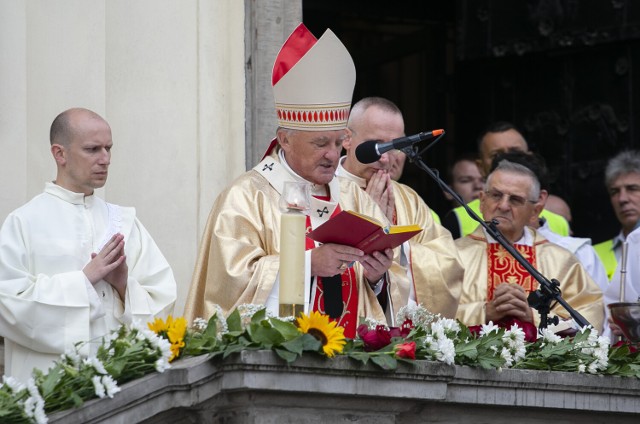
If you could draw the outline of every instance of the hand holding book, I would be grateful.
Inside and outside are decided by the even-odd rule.
[[[387,248],[393,249],[423,230],[417,225],[391,226],[385,227],[374,219],[365,215],[350,211],[343,211],[306,235],[310,238],[321,243],[332,243],[346,245],[358,248],[368,255],[375,251],[383,251]]]

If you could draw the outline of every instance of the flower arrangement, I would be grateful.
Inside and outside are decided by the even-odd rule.
[[[513,320],[468,327],[457,321],[431,314],[421,306],[401,308],[396,318],[400,327],[391,327],[367,319],[359,326],[355,340],[345,339],[343,329],[318,312],[296,318],[272,317],[262,305],[241,305],[226,318],[219,306],[209,320],[196,319],[190,328],[184,318],[157,319],[146,325],[123,326],[101,340],[94,356],[85,359],[79,355],[80,345],[62,355],[46,373],[36,370],[26,385],[4,376],[0,389],[0,422],[15,423],[46,423],[48,413],[80,406],[88,399],[112,397],[120,391],[119,385],[154,371],[161,372],[170,367],[170,362],[180,357],[208,354],[214,357],[225,357],[239,351],[269,349],[290,364],[305,353],[331,358],[337,355],[344,355],[364,364],[371,363],[384,370],[394,370],[400,362],[412,363],[416,360],[440,361],[450,365],[464,365],[499,370],[505,368],[568,371],[583,373],[640,377],[640,352],[627,343],[609,347],[609,341],[590,328],[583,329],[570,338],[561,338],[545,329],[538,338],[536,327]]]

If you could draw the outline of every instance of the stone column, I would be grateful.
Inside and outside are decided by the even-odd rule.
[[[274,137],[277,126],[271,80],[273,63],[278,52],[285,39],[302,20],[302,0],[245,0],[245,55],[246,77],[246,109],[245,113],[246,121],[246,166],[248,170],[260,161],[269,142]]]

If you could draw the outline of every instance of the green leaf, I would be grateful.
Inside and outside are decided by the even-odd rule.
[[[266,319],[266,308],[265,308],[258,310],[251,318],[251,323],[256,324],[257,324]]]
[[[279,331],[271,327],[266,327],[262,325],[253,323],[247,327],[247,331],[252,341],[262,346],[262,347],[270,349],[274,345],[279,345],[284,342],[285,339]]]
[[[55,367],[51,368],[49,372],[45,377],[43,382],[40,388],[42,396],[46,398],[48,396],[55,391],[58,382],[64,373],[64,370],[61,365],[56,365]]]
[[[298,328],[292,323],[288,322],[275,318],[271,318],[269,321],[272,326],[278,330],[285,340],[291,340],[296,338],[302,334]]]
[[[471,339],[467,342],[462,342],[456,345],[455,344],[455,348],[456,358],[463,357],[471,359],[475,359],[478,355],[478,347],[480,344],[480,339]]]
[[[217,334],[218,320],[218,315],[214,314],[209,320],[207,324],[207,326],[204,332],[203,333],[204,336],[207,336],[215,338]]]
[[[300,356],[304,350],[305,346],[305,338],[301,333],[300,336],[294,339],[285,342],[281,344],[281,347],[285,349],[290,352],[292,352]]]
[[[235,332],[233,331],[241,332],[243,331],[241,323],[241,319],[239,311],[236,308],[229,316],[226,321],[227,321],[227,325],[229,333],[230,332]]]
[[[499,368],[505,365],[505,360],[501,356],[497,355],[498,356],[480,356],[477,358],[479,366],[485,369]]]
[[[384,354],[386,355],[376,355],[371,357],[372,362],[377,365],[381,368],[385,370],[393,370],[397,368],[397,360],[391,355]]]
[[[319,351],[322,347],[322,342],[310,334],[307,333],[302,335],[301,339],[303,343],[303,350],[306,351]]]
[[[288,363],[292,363],[293,362],[297,359],[299,355],[295,353],[288,350],[279,348],[274,349],[277,355],[283,359]]]
[[[367,352],[352,351],[348,353],[347,354],[348,357],[361,362],[366,365],[369,360],[372,356]]]

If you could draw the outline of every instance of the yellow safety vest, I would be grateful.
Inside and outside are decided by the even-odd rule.
[[[436,212],[431,209],[430,209],[432,216],[434,220],[437,224],[441,224],[441,221],[439,216]]]
[[[554,232],[562,236],[569,236],[569,225],[565,218],[559,215],[544,209],[543,209],[540,215],[545,218],[549,225],[549,228]],[[460,228],[460,236],[463,237],[473,232],[479,224],[468,215],[465,209],[461,205],[453,210],[458,220]],[[475,199],[466,205],[482,218],[482,214],[479,207],[480,203],[479,199]]]
[[[611,280],[616,269],[618,264],[614,251],[613,247],[614,238],[606,241],[599,243],[593,246],[604,266],[607,274],[608,279]]]

